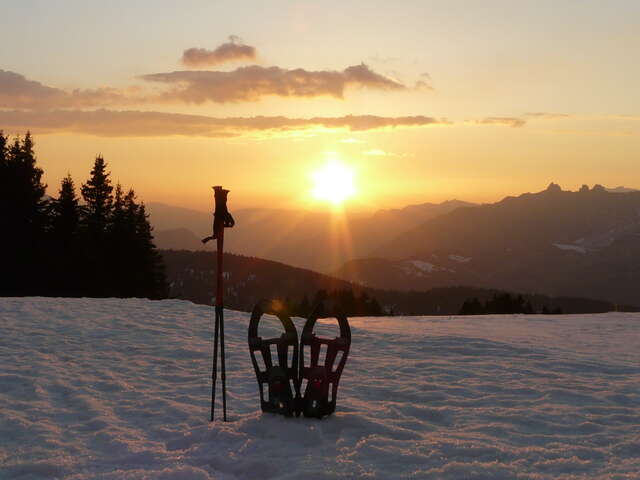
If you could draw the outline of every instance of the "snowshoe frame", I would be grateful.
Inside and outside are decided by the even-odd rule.
[[[298,404],[300,400],[300,383],[298,372],[299,345],[297,332],[291,318],[287,315],[272,308],[270,302],[262,301],[257,304],[252,313],[248,331],[248,339],[250,354],[259,388],[261,408],[263,412],[279,413],[289,417],[299,412]],[[285,331],[280,337],[268,338],[258,337],[258,325],[264,313],[274,315],[281,321]],[[255,355],[261,355],[266,370],[261,370]],[[273,359],[271,353],[271,345],[276,345],[277,353],[277,359]],[[291,365],[288,364],[289,348],[292,348]],[[265,386],[268,391],[265,397]]]
[[[313,332],[318,316],[316,310],[306,321],[300,340],[299,367],[300,384],[304,385],[298,413],[303,413],[305,417],[321,418],[335,411],[338,387],[342,372],[345,366],[351,343],[351,333],[347,317],[340,313],[335,315],[340,331],[340,336],[333,339],[319,337]],[[322,345],[327,345],[327,350],[324,362],[320,363],[320,353]],[[309,365],[305,365],[305,348],[310,348]],[[341,351],[342,355],[336,364],[336,357]]]

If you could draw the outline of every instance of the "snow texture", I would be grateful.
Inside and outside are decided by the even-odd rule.
[[[640,314],[613,313],[600,315],[364,318],[352,320],[353,345],[340,388],[336,415],[321,421],[259,413],[257,388],[246,345],[248,314],[226,311],[229,423],[208,423],[213,308],[180,301],[85,299],[0,298],[0,479],[161,479],[406,479],[640,479]],[[323,329],[336,328],[334,323],[321,325]],[[276,333],[265,329],[261,335]]]

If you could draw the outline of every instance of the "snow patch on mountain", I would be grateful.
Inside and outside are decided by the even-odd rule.
[[[260,413],[258,391],[246,344],[249,314],[225,310],[229,422],[209,422],[210,379],[213,308],[177,300],[0,298],[0,478],[9,480],[168,479],[228,480],[271,479],[516,479],[520,480],[635,479],[640,469],[640,314],[616,313],[593,315],[516,315],[460,317],[381,317],[352,319],[353,344],[340,387],[336,414],[322,421]],[[259,334],[271,337],[279,331],[266,324]],[[321,322],[320,331],[326,335],[335,324]],[[293,319],[300,332],[303,320]]]
[[[565,250],[574,251],[582,254],[586,254],[587,253],[587,249],[585,247],[577,245],[571,244],[567,244],[553,243],[552,245],[557,248],[561,250]]]
[[[472,257],[466,257],[459,255],[455,254],[451,254],[447,256],[450,260],[455,261],[459,263],[466,263],[472,260]]]
[[[455,270],[440,266],[430,262],[412,259],[413,260],[406,260],[396,264],[396,267],[402,270],[407,275],[422,277],[426,274],[445,271],[455,273]]]
[[[441,268],[429,262],[417,260],[411,260],[410,263],[418,269],[422,271],[430,273],[436,271],[440,270]]]

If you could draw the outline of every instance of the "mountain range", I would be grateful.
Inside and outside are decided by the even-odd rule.
[[[475,204],[456,200],[450,200],[439,204],[429,203],[408,206],[401,209],[380,210],[372,214],[348,213],[340,217],[328,212],[259,208],[232,210],[237,226],[225,236],[225,250],[232,252],[283,262],[293,266],[325,272],[335,270],[351,259],[365,257],[391,240],[400,232],[404,232],[426,221],[464,206],[470,206]],[[156,243],[160,249],[177,249],[198,250],[215,248],[213,244],[203,247],[199,239],[211,234],[212,214],[152,202],[148,207],[155,230]]]
[[[520,291],[556,296],[575,296],[601,299],[621,304],[640,305],[640,191],[621,187],[607,189],[598,185],[591,188],[584,186],[578,191],[564,191],[553,182],[546,190],[506,198],[496,203],[480,205],[454,200],[438,204],[427,203],[393,210],[381,210],[372,214],[349,214],[338,220],[329,213],[268,209],[243,209],[233,212],[237,225],[225,238],[225,249],[232,252],[276,261],[325,273],[368,287],[392,290],[423,291],[438,287],[461,286]],[[211,231],[211,214],[153,203],[149,207],[158,247],[166,249],[203,249],[199,239]]]
[[[448,285],[470,285],[558,295],[582,296],[605,299],[618,303],[640,304],[640,192],[612,193],[599,186],[589,189],[585,187],[576,192],[564,191],[557,185],[551,184],[545,191],[506,198],[493,204],[461,208],[429,220],[399,235],[381,247],[370,258],[351,260],[335,272],[337,276],[374,287],[419,290]]]
[[[483,302],[506,292],[493,289],[461,286],[434,288],[427,291],[402,291],[371,288],[305,269],[297,268],[278,262],[252,257],[225,253],[223,258],[224,272],[224,301],[227,308],[249,312],[260,299],[273,299],[294,308],[303,304],[310,308],[320,296],[330,303],[349,296],[359,298],[365,296],[381,307],[380,313],[399,315],[454,315],[459,313],[465,301],[475,298]],[[167,277],[170,284],[170,297],[193,301],[197,303],[210,305],[215,301],[212,296],[215,291],[216,253],[207,251],[166,250],[161,252],[166,268]],[[617,307],[610,302],[590,299],[524,294],[522,298],[531,305],[535,312],[559,310],[565,313],[593,313],[610,311]],[[622,306],[626,310],[638,310],[630,306]],[[518,297],[517,293],[511,292],[514,298]]]

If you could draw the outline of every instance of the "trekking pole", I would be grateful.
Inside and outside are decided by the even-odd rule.
[[[233,218],[227,209],[227,196],[230,190],[226,190],[219,186],[213,186],[215,204],[213,224],[213,235],[202,240],[202,243],[206,243],[211,240],[217,239],[217,277],[215,311],[214,338],[212,376],[211,409],[210,421],[214,421],[215,399],[215,394],[217,379],[217,371],[218,341],[220,345],[222,390],[223,402],[223,421],[227,422],[226,407],[226,374],[225,361],[224,338],[223,267],[224,228],[230,228],[234,226],[235,222]]]

